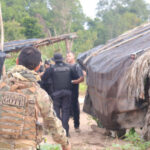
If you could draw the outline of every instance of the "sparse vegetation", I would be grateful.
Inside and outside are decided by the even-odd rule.
[[[11,58],[7,59],[5,59],[5,63],[6,71],[10,70],[12,67],[16,65],[16,60],[19,53],[11,53]]]
[[[79,89],[80,95],[85,95],[87,87],[86,82],[82,82],[84,83],[80,83]]]
[[[62,150],[60,145],[56,145],[48,144],[42,144],[44,145],[40,145],[40,149],[38,150]]]
[[[111,147],[105,149],[108,150],[113,150],[111,149],[118,150],[147,150],[150,146],[150,141],[146,141],[140,137],[140,136],[133,128],[131,129],[130,130],[130,131],[126,133],[124,141],[126,141],[130,143],[123,144],[113,143]]]

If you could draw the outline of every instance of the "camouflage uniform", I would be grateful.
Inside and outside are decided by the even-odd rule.
[[[33,71],[31,71],[22,66],[18,65],[11,70],[6,77],[4,77],[0,83],[0,150],[32,150],[36,149],[37,144],[39,139],[37,128],[37,123],[40,114],[42,116],[45,128],[51,133],[54,140],[59,143],[64,147],[68,145],[68,141],[65,131],[62,127],[61,121],[57,119],[57,118],[53,110],[53,105],[51,100],[45,91],[40,88],[36,81],[39,80],[39,76]]]

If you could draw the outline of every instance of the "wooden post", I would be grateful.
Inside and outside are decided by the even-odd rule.
[[[3,52],[4,48],[4,34],[3,21],[2,16],[1,3],[0,4],[0,19],[1,33],[1,39],[0,50],[2,50]]]
[[[70,50],[69,49],[69,40],[67,39],[65,40],[66,48],[66,52],[67,54]]]
[[[65,40],[66,46],[66,53],[70,52],[72,48],[73,40],[74,39],[67,39]]]
[[[4,51],[4,33],[3,20],[2,16],[1,3],[0,4],[0,19],[1,33],[1,39],[0,50],[3,51]],[[5,76],[6,74],[5,65],[3,65],[2,75]]]

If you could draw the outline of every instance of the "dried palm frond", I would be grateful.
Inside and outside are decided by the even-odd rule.
[[[135,60],[135,62],[131,65],[129,70],[126,75],[126,83],[128,90],[128,97],[133,97],[140,98],[138,97],[143,98],[144,94],[145,79],[148,77],[150,78],[150,49],[148,50],[143,54]]]

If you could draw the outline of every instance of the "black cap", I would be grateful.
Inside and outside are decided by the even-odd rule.
[[[53,61],[58,62],[62,62],[63,60],[62,54],[58,53],[55,53],[52,59]]]

